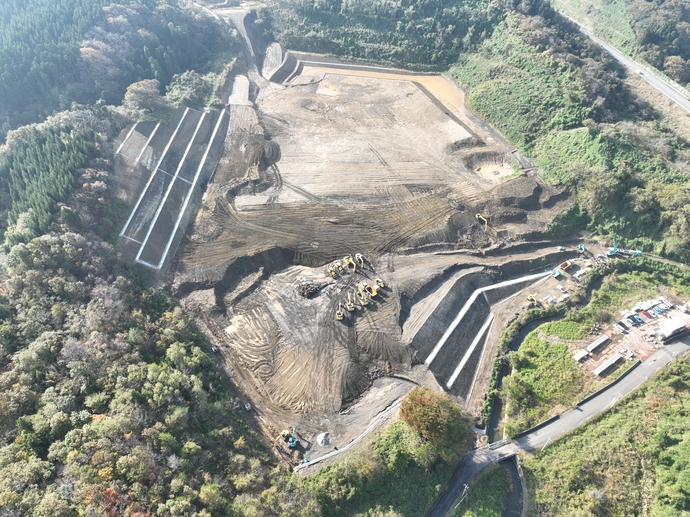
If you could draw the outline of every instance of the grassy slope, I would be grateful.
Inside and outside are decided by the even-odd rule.
[[[522,463],[535,504],[534,515],[596,515],[619,516],[643,515],[660,516],[681,516],[690,514],[690,433],[688,429],[688,415],[690,411],[690,363],[685,359],[672,364],[645,386],[608,412],[553,444],[543,453]]]
[[[324,516],[351,516],[366,515],[374,509],[408,517],[425,515],[439,494],[452,473],[459,459],[467,450],[467,443],[457,443],[453,455],[444,460],[431,442],[424,441],[412,427],[402,421],[398,421],[389,427],[387,431],[375,440],[362,452],[349,456],[345,461],[327,466],[312,477],[304,480],[304,487],[315,496],[321,505]]]
[[[570,185],[576,193],[577,202],[573,209],[556,218],[551,226],[552,233],[563,233],[586,226],[602,235],[609,235],[615,231],[626,240],[626,245],[690,261],[690,212],[681,198],[690,188],[690,179],[684,164],[690,155],[690,144],[665,127],[641,101],[633,99],[620,78],[624,72],[575,32],[564,27],[553,13],[548,18],[528,17],[512,13],[475,52],[463,54],[450,72],[462,88],[469,90],[468,101],[471,107],[535,160],[546,180],[552,183]]]
[[[452,515],[452,517],[501,517],[506,504],[507,495],[510,488],[510,476],[506,470],[498,466],[487,468],[472,482],[469,493],[466,498]]]

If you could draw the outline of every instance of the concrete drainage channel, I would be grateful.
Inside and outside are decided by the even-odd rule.
[[[529,284],[546,278],[551,274],[551,270],[485,286],[477,287],[467,299],[448,326],[440,333],[438,322],[449,318],[448,309],[441,306],[438,311],[444,311],[436,321],[430,318],[432,329],[421,329],[411,346],[418,348],[418,353],[427,355],[424,362],[430,369],[440,384],[451,394],[465,398],[471,394],[475,380],[475,374],[481,362],[486,341],[494,322],[494,316],[488,294],[493,291],[504,290],[509,297],[523,289]],[[459,300],[450,296],[451,302]]]

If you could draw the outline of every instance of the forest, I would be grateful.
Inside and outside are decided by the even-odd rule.
[[[101,100],[109,104],[120,104],[129,84],[146,79],[157,79],[164,90],[175,74],[211,65],[217,54],[237,52],[238,46],[228,31],[221,28],[220,24],[178,4],[176,0],[125,0],[114,4],[107,0],[15,0],[0,3],[0,95],[0,144],[8,131],[29,123],[39,122],[56,111],[69,109],[73,103],[88,104]]]
[[[453,0],[394,0],[390,1],[374,0],[318,0],[270,0],[266,9],[258,9],[256,28],[266,36],[281,43],[288,48],[325,53],[419,69],[442,70],[456,60],[460,51],[468,49],[490,35],[496,23],[506,12],[501,0],[469,0],[460,2]]]

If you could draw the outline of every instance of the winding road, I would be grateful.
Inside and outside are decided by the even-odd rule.
[[[463,486],[468,483],[488,465],[523,451],[528,452],[544,447],[550,442],[564,435],[610,407],[637,388],[658,371],[677,357],[690,351],[690,337],[686,336],[680,340],[658,350],[627,376],[586,402],[563,413],[560,418],[506,445],[493,449],[485,448],[473,450],[465,456],[449,482],[449,487],[428,513],[428,517],[443,517],[449,514],[454,503],[463,491]]]
[[[594,35],[591,31],[576,20],[559,10],[560,14],[572,22],[579,26],[581,32],[610,53],[615,59],[638,75],[647,82],[671,100],[690,113],[690,101],[687,97],[653,73],[644,65],[630,58],[614,47]]]

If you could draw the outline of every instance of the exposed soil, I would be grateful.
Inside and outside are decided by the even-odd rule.
[[[521,166],[503,139],[464,108],[463,94],[445,77],[365,70],[351,70],[299,65],[288,75],[278,72],[282,65],[293,66],[284,50],[267,43],[267,55],[257,57],[267,75],[281,78],[282,85],[255,80],[256,68],[235,79],[212,175],[208,174],[200,188],[204,196],[189,207],[191,222],[170,276],[172,290],[199,327],[219,349],[219,355],[270,438],[286,427],[296,426],[309,455],[329,451],[316,445],[315,435],[329,431],[335,446],[346,444],[367,426],[371,419],[419,383],[441,391],[490,312],[497,318],[493,329],[501,329],[516,307],[502,300],[526,286],[521,285],[478,299],[429,368],[422,363],[475,289],[555,264],[564,257],[550,242],[531,243],[528,239],[569,203],[567,191],[546,185],[530,172],[507,182],[502,179]],[[122,149],[127,156],[142,156],[137,164],[123,157],[118,195],[134,206],[161,151],[169,142],[177,151],[192,141],[194,126],[183,125],[173,138],[180,114],[169,125],[162,124],[146,147],[152,127],[144,125]],[[487,340],[475,348],[450,394],[476,411],[485,395],[498,331],[492,330]],[[130,225],[145,235],[147,218],[137,214],[160,205],[166,186],[154,184]],[[183,193],[172,191],[163,205],[160,234],[167,234]],[[164,238],[152,238],[146,252],[157,260]],[[123,250],[142,239],[130,228]],[[244,26],[244,17],[227,8],[227,18]],[[190,159],[198,161],[201,142],[193,144]],[[359,297],[365,282],[371,294]],[[349,255],[357,268],[344,262]],[[347,310],[348,295],[354,310]]]

